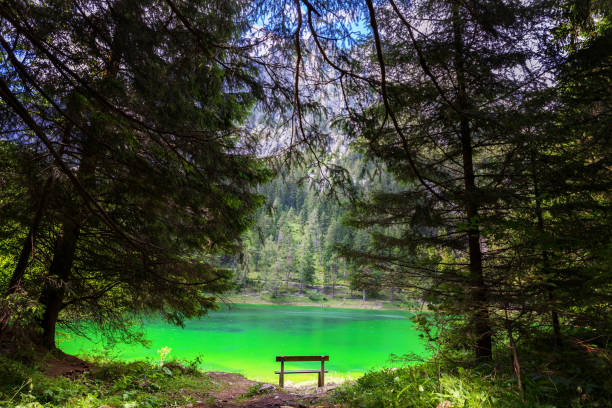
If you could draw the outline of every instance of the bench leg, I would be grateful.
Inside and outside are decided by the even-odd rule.
[[[323,380],[322,375],[323,375],[320,371],[318,374],[318,387],[322,387],[323,385]]]
[[[279,378],[279,384],[280,388],[283,388],[284,386],[284,361],[281,361],[281,368]]]
[[[321,370],[319,374],[318,388],[319,387],[323,387],[324,385],[324,375],[325,371],[324,366],[324,361],[321,361]]]

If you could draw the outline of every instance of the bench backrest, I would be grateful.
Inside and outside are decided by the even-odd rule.
[[[289,361],[329,361],[329,356],[327,355],[321,355],[317,356],[276,356],[276,361],[278,362]]]

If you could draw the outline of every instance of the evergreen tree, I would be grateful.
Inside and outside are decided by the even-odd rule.
[[[610,50],[612,35],[603,18],[597,30],[595,20],[609,14],[611,10],[593,8],[590,13],[584,13],[579,4],[570,1],[565,4],[567,15],[558,28],[557,55],[567,53],[568,58],[560,63],[557,87],[536,94],[528,108],[531,115],[529,140],[524,142],[525,188],[529,190],[531,199],[524,206],[530,210],[515,214],[508,229],[521,262],[517,267],[530,273],[525,279],[526,299],[524,327],[533,323],[533,313],[543,320],[545,327],[552,327],[555,346],[562,346],[568,333],[575,327],[589,328],[587,336],[592,336],[591,329],[601,336],[608,336],[609,318],[607,296],[610,271],[601,260],[607,256],[611,243],[609,235],[611,204],[609,194],[612,184],[610,165],[609,111],[612,106],[610,95]],[[581,33],[582,40],[576,38],[577,31]]]
[[[300,292],[302,292],[305,285],[312,285],[314,282],[314,275],[315,271],[314,264],[314,249],[310,235],[305,235],[302,240],[302,243],[300,249]]]
[[[387,7],[377,9],[368,1],[369,20],[373,34],[373,51],[377,64],[368,69],[377,69],[381,76],[380,90],[381,102],[370,105],[348,121],[348,132],[360,134],[359,147],[372,159],[381,160],[405,187],[398,192],[374,194],[369,201],[361,203],[351,220],[354,226],[374,228],[372,254],[353,254],[369,257],[373,265],[401,264],[406,270],[435,280],[433,292],[445,294],[443,307],[446,312],[467,316],[471,342],[477,359],[491,359],[494,324],[490,315],[494,300],[490,289],[501,271],[486,235],[505,213],[496,210],[500,202],[512,205],[511,197],[516,193],[505,169],[519,135],[521,87],[533,80],[533,74],[523,69],[525,61],[535,58],[535,49],[525,46],[521,41],[525,33],[537,26],[538,21],[533,18],[536,8],[501,2],[472,5],[451,1],[421,1],[408,4],[390,1]],[[450,248],[455,254],[449,266],[437,267],[437,253]],[[402,227],[400,234],[388,229],[394,226]],[[364,86],[361,95],[369,91]]]
[[[239,235],[251,222],[251,214],[261,201],[252,188],[266,179],[267,173],[248,151],[248,141],[235,125],[245,119],[257,93],[250,68],[230,54],[228,45],[240,31],[237,16],[242,4],[229,1],[211,8],[207,2],[118,1],[93,6],[88,2],[11,3],[0,11],[3,26],[2,41],[3,67],[0,82],[0,96],[11,121],[3,123],[9,141],[29,148],[45,157],[50,156],[62,174],[61,183],[56,183],[46,220],[48,227],[47,258],[40,264],[44,273],[30,277],[43,284],[30,293],[43,304],[43,345],[55,348],[55,327],[61,311],[76,313],[104,326],[127,327],[124,309],[140,315],[157,311],[173,323],[181,323],[184,318],[199,315],[214,306],[214,294],[228,287],[230,272],[218,266],[214,254],[235,252]]]

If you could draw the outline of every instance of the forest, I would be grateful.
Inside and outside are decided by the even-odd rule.
[[[367,231],[354,228],[344,223],[351,203],[330,194],[313,183],[309,183],[308,174],[298,168],[279,174],[259,191],[265,199],[265,203],[256,214],[254,225],[243,235],[243,247],[239,255],[226,262],[226,266],[233,268],[236,291],[247,293],[267,293],[274,302],[291,301],[291,295],[305,295],[314,303],[336,298],[385,299],[402,303],[418,301],[418,294],[396,281],[398,277],[382,269],[366,267],[355,263],[352,258],[344,254],[342,250],[366,250],[370,242],[370,236]],[[388,173],[377,171],[374,166],[365,162],[361,155],[354,153],[344,153],[339,163],[351,176],[351,182],[356,186],[354,195],[365,195],[373,191],[390,191],[398,185]]]
[[[348,300],[407,310],[428,354],[424,357],[410,350],[388,350],[397,366],[373,369],[300,405],[380,407],[604,407],[612,405],[612,4],[607,0],[144,0],[2,0],[0,8],[0,406],[49,407],[276,406],[291,395],[276,389],[277,402],[250,388],[231,401],[215,396],[216,379],[202,372],[199,362],[164,361],[170,348],[159,348],[160,362],[125,362],[94,356],[72,356],[61,351],[65,336],[85,336],[93,329],[109,344],[148,344],[146,325],[153,319],[178,328],[211,314],[236,296],[276,304],[304,300],[314,305]],[[51,375],[61,364],[81,367]],[[396,338],[402,333],[380,331],[379,338]]]

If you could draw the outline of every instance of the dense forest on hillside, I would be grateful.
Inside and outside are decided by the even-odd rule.
[[[351,199],[376,191],[380,192],[398,190],[398,185],[389,174],[376,165],[369,163],[358,153],[345,153],[337,160],[337,164],[347,170],[351,179],[351,196],[333,194],[310,177],[307,171],[297,168],[283,171],[268,183],[260,187],[260,193],[265,197],[266,203],[258,212],[255,224],[244,236],[244,248],[236,264],[235,279],[239,288],[259,292],[266,292],[277,298],[285,294],[306,294],[313,300],[320,300],[324,297],[335,298],[340,290],[340,297],[355,297],[363,300],[382,297],[392,301],[414,300],[399,293],[402,288],[408,296],[408,287],[398,287],[392,275],[381,270],[359,266],[341,253],[342,249],[364,250],[370,245],[370,235],[367,231],[347,226],[345,222]]]

